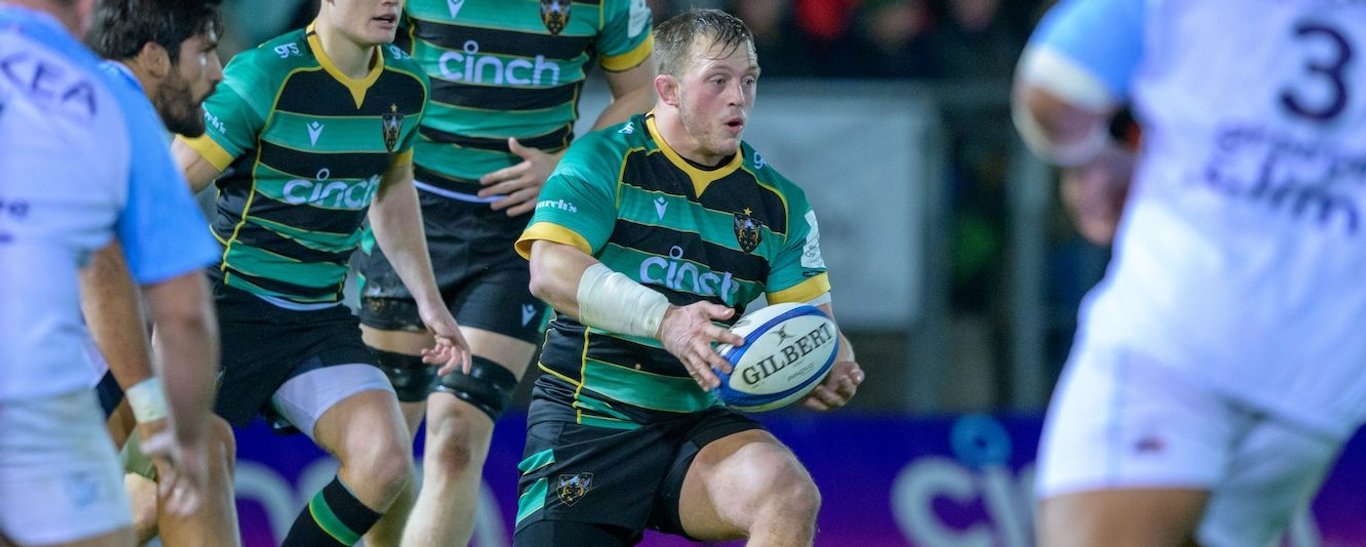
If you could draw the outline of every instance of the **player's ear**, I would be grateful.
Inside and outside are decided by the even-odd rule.
[[[148,74],[156,79],[165,78],[170,72],[172,67],[172,63],[167,50],[160,44],[150,41],[143,44],[136,57],[137,61]]]
[[[677,78],[667,73],[663,73],[656,76],[654,80],[654,85],[660,101],[668,106],[678,107],[679,103],[679,82]]]

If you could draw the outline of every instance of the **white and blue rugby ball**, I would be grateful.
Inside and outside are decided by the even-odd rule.
[[[730,375],[714,369],[722,383],[715,393],[726,406],[740,411],[755,412],[776,409],[802,399],[824,379],[830,370],[838,353],[839,339],[834,321],[817,307],[799,303],[784,303],[771,305],[746,313],[730,330],[746,340],[739,348],[726,343],[717,347],[717,352],[731,364],[733,370]]]

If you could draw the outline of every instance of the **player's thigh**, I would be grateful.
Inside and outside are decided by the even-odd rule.
[[[536,347],[533,343],[501,333],[462,325],[461,332],[469,344],[474,355],[483,357],[494,362],[513,373],[519,379],[524,375],[535,352]]]
[[[755,525],[756,508],[780,504],[796,513],[808,513],[812,518],[819,503],[819,495],[809,474],[790,450],[764,429],[749,429],[728,435],[707,444],[694,457],[680,489],[677,507],[679,522],[686,535],[695,539],[712,540],[734,539],[742,536]]]
[[[388,379],[378,368],[368,363],[351,363],[329,366],[305,372],[286,381],[272,397],[273,404],[282,417],[314,439],[317,444],[330,451],[345,451],[347,446],[359,443],[347,441],[353,438],[366,438],[368,442],[384,446],[407,443],[408,435],[398,403]]]
[[[122,485],[122,475],[113,445],[108,436],[94,395],[89,390],[0,403],[0,494],[0,535],[20,545],[115,540],[126,538],[131,545],[131,514]]]
[[[1312,432],[1281,421],[1264,419],[1243,436],[1235,449],[1228,476],[1215,487],[1198,534],[1200,544],[1206,547],[1220,547],[1246,545],[1265,545],[1277,538],[1287,529],[1295,516],[1308,506],[1341,449],[1342,440]]]
[[[1251,426],[1253,417],[1222,396],[1132,351],[1110,347],[1093,347],[1081,342],[1069,362],[1049,409],[1040,445],[1038,494],[1043,500],[1038,531],[1045,544],[1087,544],[1084,539],[1141,524],[1121,537],[1139,546],[1164,541],[1170,532],[1180,537],[1192,534],[1203,510],[1207,493],[1222,479],[1232,457],[1231,446]],[[1067,543],[1068,538],[1080,538],[1081,543]]]

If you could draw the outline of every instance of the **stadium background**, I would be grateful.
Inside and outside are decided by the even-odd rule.
[[[808,464],[825,497],[817,545],[1028,546],[1032,465],[1042,411],[1069,348],[1079,300],[1102,273],[1108,254],[1077,236],[1058,206],[1053,172],[1024,149],[1011,127],[1007,103],[1013,63],[1047,1],[1025,0],[649,0],[657,22],[687,7],[719,7],[741,15],[755,32],[763,74],[759,99],[745,136],[769,162],[807,189],[818,214],[840,322],[854,344],[869,378],[847,410],[828,415],[794,410],[760,416]],[[336,467],[303,437],[277,437],[258,423],[239,431],[238,495],[245,543],[275,545],[305,499]],[[1366,438],[1351,443],[1310,514],[1300,517],[1287,545],[1366,545]],[[515,507],[515,467],[522,447],[523,416],[515,412],[500,423],[485,472],[485,497],[473,546],[507,546]],[[316,8],[311,0],[224,0],[223,58],[309,21]],[[590,123],[608,96],[600,79],[589,82],[580,110]],[[685,545],[664,536],[649,536],[645,545]]]

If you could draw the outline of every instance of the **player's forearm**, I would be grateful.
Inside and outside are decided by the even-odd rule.
[[[852,344],[837,325],[839,345],[836,361],[854,361],[856,360]],[[818,307],[824,312],[833,319],[834,317],[832,305],[828,302],[818,305]]]
[[[171,153],[191,189],[192,194],[197,194],[202,191],[220,175],[222,172],[179,137],[173,141]]]
[[[201,272],[195,271],[144,288],[155,327],[156,345],[164,387],[177,438],[188,443],[205,434],[214,398],[216,375],[219,369],[219,346],[217,325],[207,285]]]
[[[573,247],[549,241],[535,241],[531,253],[531,292],[560,312],[574,316],[582,324],[618,333],[644,337],[657,337],[666,312],[671,308],[667,299],[664,295],[608,268],[592,257]]]
[[[377,242],[401,280],[420,306],[439,306],[443,305],[436,286],[433,271],[422,225],[422,217],[415,187],[410,177],[405,180],[397,180],[383,184],[369,212],[369,220]]]
[[[145,323],[138,301],[140,293],[132,280],[122,255],[121,246],[117,241],[94,254],[90,263],[81,273],[81,302],[86,321],[103,356],[119,385],[125,389],[151,377],[153,373]]]

